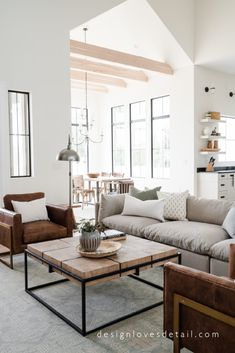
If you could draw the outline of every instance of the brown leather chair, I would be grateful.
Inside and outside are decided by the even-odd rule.
[[[180,349],[184,347],[195,353],[233,353],[235,350],[235,282],[232,278],[220,277],[173,263],[167,263],[164,268],[164,330],[168,338],[174,339],[174,353],[179,353]],[[230,273],[235,279],[235,244],[232,244],[230,254]]]
[[[22,223],[21,215],[14,212],[11,200],[26,202],[42,198],[46,195],[40,191],[36,193],[22,194],[13,194],[5,195],[3,200],[5,208],[0,208],[0,243],[3,247],[1,253],[5,255],[5,252],[10,254],[10,264],[2,259],[0,261],[13,268],[13,255],[15,254],[22,253],[27,246],[27,244],[72,236],[73,233],[74,219],[72,208],[68,208],[52,205],[47,205],[49,221],[39,221],[24,223]]]

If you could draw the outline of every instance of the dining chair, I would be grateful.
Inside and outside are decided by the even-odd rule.
[[[95,190],[92,188],[85,188],[85,184],[83,175],[77,175],[73,177],[73,194],[76,199],[76,200],[80,201],[80,195],[82,199],[82,207],[83,209],[85,202],[88,206],[88,203],[90,199],[90,197],[93,197],[94,202],[95,200]]]

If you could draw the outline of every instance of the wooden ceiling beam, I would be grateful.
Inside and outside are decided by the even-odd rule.
[[[91,61],[90,60],[71,57],[70,63],[71,69],[77,69],[85,71],[93,72],[101,74],[108,75],[125,78],[133,80],[143,81],[146,82],[148,81],[148,77],[143,71],[131,69],[119,66],[107,64],[99,62]]]
[[[130,54],[98,46],[74,40],[70,40],[70,52],[73,54],[77,54],[113,62],[134,67],[137,67],[143,69],[162,73],[171,75],[173,74],[173,70],[169,64],[162,62],[157,61],[143,57]]]
[[[121,87],[127,87],[127,83],[123,80],[121,79],[108,76],[105,76],[91,73],[87,73],[87,80],[88,82],[92,82],[104,84]],[[85,72],[81,71],[73,70],[71,70],[71,79],[79,80],[81,81],[85,81]]]

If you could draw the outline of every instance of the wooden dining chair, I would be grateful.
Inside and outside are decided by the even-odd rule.
[[[95,190],[91,188],[85,188],[84,178],[83,175],[77,175],[73,177],[73,194],[76,199],[78,199],[78,203],[80,200],[80,195],[82,199],[82,209],[84,206],[84,204],[88,204],[90,197],[92,197],[95,203]]]

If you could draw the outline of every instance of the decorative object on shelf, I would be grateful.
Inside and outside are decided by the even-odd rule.
[[[214,94],[216,89],[216,88],[212,86],[213,87],[208,87],[207,85],[204,89],[205,92],[207,93]]]
[[[68,137],[68,144],[66,149],[61,150],[57,156],[57,160],[61,161],[65,161],[69,162],[69,207],[73,206],[72,205],[72,194],[71,196],[72,187],[71,183],[72,183],[71,164],[71,162],[75,162],[73,161],[79,162],[80,160],[80,158],[78,154],[75,150],[71,149],[71,145],[70,134]]]
[[[207,150],[216,150],[218,151],[219,149],[218,144],[218,140],[208,140],[207,145]]]
[[[122,245],[120,242],[112,241],[103,241],[99,247],[96,251],[84,251],[82,247],[79,245],[77,246],[77,250],[82,256],[90,258],[100,258],[110,256],[116,254],[119,249],[120,249]]]
[[[203,136],[208,136],[210,132],[210,129],[208,127],[204,127],[206,128],[203,128],[202,133]]]
[[[213,149],[214,148],[213,145],[213,141],[212,140],[208,140],[207,145],[207,149]]]
[[[103,134],[102,132],[98,138],[94,137],[93,136],[93,125],[94,125],[93,121],[89,121],[88,110],[88,85],[87,70],[85,73],[85,82],[84,80],[85,86],[85,108],[81,110],[82,112],[81,121],[85,121],[85,125],[81,123],[80,131],[79,132],[81,136],[81,140],[77,144],[79,145],[85,143],[83,142],[89,143],[87,142],[97,143],[101,143],[103,140]],[[86,28],[83,28],[84,34],[84,42],[86,45],[86,34],[88,30],[87,26]]]
[[[233,97],[235,94],[234,92],[230,91],[229,94],[230,97]]]
[[[215,158],[211,157],[207,166],[206,171],[207,172],[213,172],[214,170],[214,168]]]
[[[104,231],[105,227],[100,223],[96,223],[95,224],[94,219],[81,219],[77,224],[77,229],[81,232],[80,241],[80,246],[83,251],[94,252],[99,246],[101,242],[101,237],[100,233]]]
[[[210,111],[209,112],[205,114],[205,118],[207,118],[213,120],[220,120],[221,118],[221,116],[220,112]]]
[[[212,130],[211,135],[213,136],[217,135],[217,132],[216,127]]]

